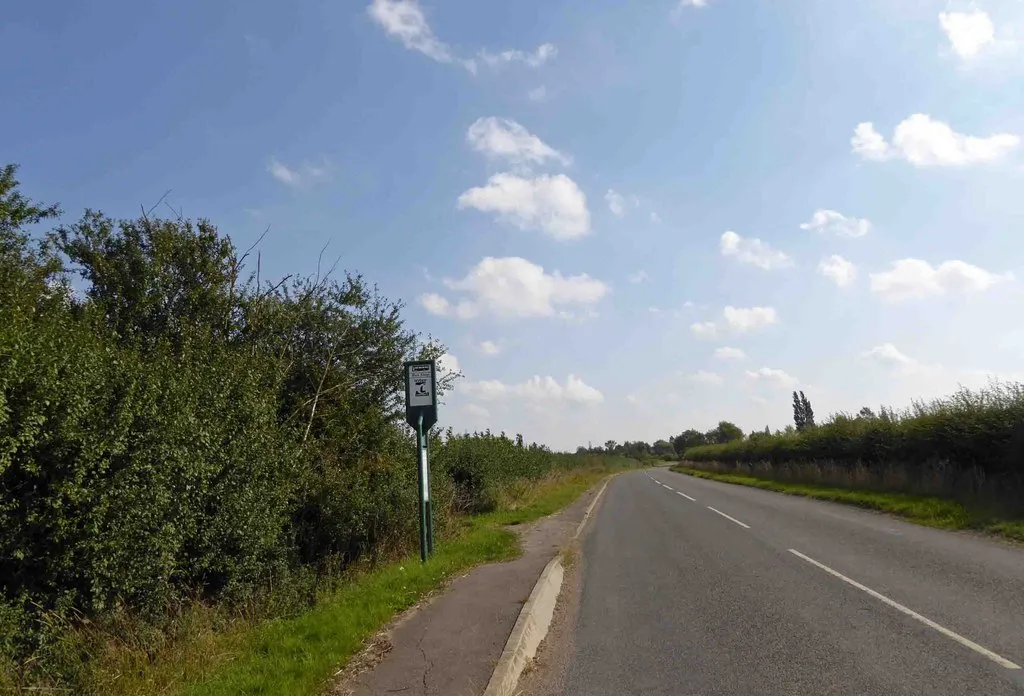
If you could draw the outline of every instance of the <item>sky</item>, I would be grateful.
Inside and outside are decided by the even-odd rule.
[[[70,221],[88,207],[125,218],[153,205],[210,220],[244,249],[270,228],[261,246],[264,277],[314,273],[320,253],[375,283],[384,295],[405,302],[408,326],[449,346],[443,365],[464,375],[439,412],[440,427],[515,432],[560,450],[610,440],[655,440],[729,419],[746,430],[783,427],[792,420],[791,391],[803,390],[819,415],[911,402],[1024,375],[1024,205],[1024,4],[1018,0],[860,0],[672,0],[626,3],[609,0],[336,0],[47,3],[13,0],[0,23],[0,162],[18,162],[25,194],[61,203]]]

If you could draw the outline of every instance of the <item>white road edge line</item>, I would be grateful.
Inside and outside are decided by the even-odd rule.
[[[847,577],[827,566],[805,555],[794,549],[789,549],[790,553],[800,558],[899,611],[978,653],[1005,668],[1016,670],[1022,668],[1018,665],[972,641],[942,626],[901,604]]]
[[[708,509],[735,523],[740,526],[746,529],[750,529],[750,526],[708,505]]]
[[[696,502],[696,499],[686,494],[679,491],[676,491],[677,495],[679,495],[693,502]]]

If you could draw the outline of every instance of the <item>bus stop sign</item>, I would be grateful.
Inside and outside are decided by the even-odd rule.
[[[405,386],[406,420],[411,427],[416,428],[420,425],[420,419],[422,415],[422,427],[425,432],[437,422],[436,368],[435,361],[430,361],[413,361],[404,363],[405,373]]]

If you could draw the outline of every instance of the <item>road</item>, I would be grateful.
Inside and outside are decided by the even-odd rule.
[[[549,648],[566,654],[545,660],[562,664],[557,689],[535,691],[576,696],[823,694],[875,695],[1024,694],[1024,654],[1024,549],[977,536],[924,528],[877,514],[833,504],[687,477],[660,468],[621,475],[611,482],[584,541],[576,605],[564,621],[571,625],[571,638]],[[544,684],[544,674],[532,677],[533,684]]]

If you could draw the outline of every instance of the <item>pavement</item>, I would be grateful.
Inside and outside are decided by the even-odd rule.
[[[523,554],[510,562],[481,566],[454,580],[436,596],[404,615],[377,636],[340,676],[330,693],[339,696],[478,696],[483,693],[521,610],[545,566],[571,540],[591,501],[599,490],[598,485],[558,513],[529,524],[514,528],[519,533]]]
[[[611,481],[583,539],[582,556],[566,579],[554,624],[531,672],[519,684],[526,696],[731,695],[810,694],[881,695],[1024,694],[1024,611],[1024,548],[977,535],[924,528],[885,515],[839,505],[689,477],[660,468],[620,475]]]

